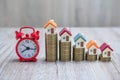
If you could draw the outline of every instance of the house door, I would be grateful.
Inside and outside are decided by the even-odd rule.
[[[82,41],[80,46],[83,47],[84,43]]]
[[[94,48],[93,53],[96,54],[96,49],[95,50]]]
[[[66,36],[66,41],[69,41],[69,36]]]
[[[110,56],[110,51],[108,51],[108,56]]]
[[[54,28],[51,28],[51,33],[54,33]]]

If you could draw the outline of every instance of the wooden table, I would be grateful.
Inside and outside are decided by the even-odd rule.
[[[92,62],[87,61],[77,62],[72,62],[74,61],[68,62],[46,62],[45,59],[45,43],[44,30],[41,28],[36,28],[39,29],[41,31],[40,38],[40,44],[41,48],[39,56],[37,57],[38,61],[36,62],[19,62],[18,58],[15,52],[15,45],[17,41],[15,39],[15,35],[14,31],[19,29],[17,28],[0,28],[0,80],[120,80],[120,38],[120,28],[118,27],[111,28],[107,27],[105,28],[70,28],[71,32],[72,30],[73,37],[79,32],[84,34],[87,40],[88,41],[92,39],[97,41],[97,42],[100,46],[104,41],[110,44],[114,51],[112,55],[112,61],[110,62],[102,62],[98,61]],[[61,29],[62,28],[57,28],[58,33]]]

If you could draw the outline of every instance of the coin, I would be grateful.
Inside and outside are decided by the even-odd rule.
[[[85,48],[76,48],[74,45],[73,50],[73,60],[76,61],[80,61],[84,60],[84,56]]]
[[[89,55],[87,51],[86,58],[86,60],[91,61],[96,61],[97,59],[97,55]]]
[[[71,42],[63,42],[59,41],[59,60],[62,61],[70,61],[71,59]]]
[[[99,60],[105,62],[111,61],[111,57],[103,57],[101,53],[99,56]]]
[[[46,48],[45,46],[46,50],[46,61],[50,61],[51,62],[52,61],[53,62],[57,61],[57,34],[45,34],[45,40]]]

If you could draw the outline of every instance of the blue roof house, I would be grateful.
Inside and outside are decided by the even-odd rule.
[[[80,33],[79,33],[74,37],[75,47],[78,48],[84,48],[86,40],[82,34]]]

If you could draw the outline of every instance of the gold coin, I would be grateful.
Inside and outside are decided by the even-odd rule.
[[[57,61],[57,34],[48,34],[50,35],[45,34],[45,38],[46,50],[46,61],[53,61],[51,62],[56,61]]]
[[[70,61],[71,59],[71,42],[63,42],[59,41],[59,60],[62,61]]]
[[[76,48],[74,45],[73,50],[73,60],[76,61],[80,61],[84,60],[84,56],[85,48]]]
[[[86,57],[88,61],[96,61],[97,59],[97,55],[89,55],[87,52]]]
[[[107,58],[102,57],[102,54],[99,55],[99,60],[105,62],[111,61],[111,58],[109,57],[105,57]]]

